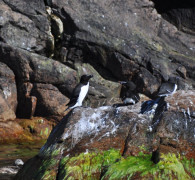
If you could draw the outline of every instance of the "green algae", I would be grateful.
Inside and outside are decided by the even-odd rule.
[[[195,163],[194,159],[190,159],[189,161],[186,157],[183,157],[182,160],[182,164],[183,164],[185,169],[191,174],[194,179],[195,177]]]
[[[60,178],[62,179],[69,179],[67,180],[76,179],[99,179],[100,177],[102,168],[112,164],[118,159],[120,159],[121,156],[118,150],[111,149],[111,150],[100,152],[82,153],[79,155],[75,157],[68,158],[66,157],[61,160],[60,167],[61,173],[59,176],[64,178]],[[62,176],[62,174],[64,175],[66,176]]]
[[[43,135],[48,136],[51,131],[47,128],[43,129],[45,130],[41,130],[40,135],[42,136]]]
[[[167,154],[161,154],[161,160],[158,164],[154,164],[151,160],[151,154],[138,153],[140,154],[137,156],[130,156],[126,158],[122,157],[119,151],[112,148],[111,150],[99,152],[81,153],[80,155],[73,157],[66,157],[62,158],[59,167],[59,175],[60,179],[69,179],[67,180],[76,179],[84,179],[89,180],[94,179],[110,179],[108,180],[117,179],[132,179],[135,175],[139,179],[145,179],[166,180],[173,179],[184,180],[189,180],[194,178],[195,169],[194,160],[189,160],[184,157],[181,157],[171,153]]]
[[[169,153],[170,154],[161,154],[159,164],[154,164],[151,160],[151,154],[145,154],[141,152],[136,156],[132,156],[124,157],[120,154],[120,150],[112,149],[105,151],[97,151],[82,153],[78,155],[69,157],[69,155],[63,156],[61,146],[56,146],[51,148],[49,154],[45,152],[44,155],[48,156],[36,156],[33,161],[29,161],[27,169],[28,169],[25,174],[31,173],[32,166],[32,162],[36,163],[34,164],[35,169],[32,174],[33,178],[36,180],[42,179],[45,180],[49,179],[50,180],[54,179],[67,180],[81,179],[90,180],[102,179],[103,180],[107,179],[111,180],[128,179],[143,179],[166,180],[176,179],[179,180],[191,180],[195,178],[195,163],[193,159],[189,160],[183,156]],[[139,146],[144,149],[144,146]]]
[[[42,165],[39,167],[36,178],[34,179],[45,179],[43,180],[50,179],[48,180],[56,179],[56,174],[57,176],[56,170],[58,166],[59,160],[54,158],[49,158],[42,161]]]
[[[173,176],[175,179],[182,180],[186,179],[184,180],[192,179],[188,174],[185,169],[185,165],[182,164],[182,160],[174,154],[162,154],[161,157],[161,161],[157,164],[153,164],[151,160],[151,155],[144,154],[140,153],[140,155],[135,157],[136,156],[131,156],[126,158],[126,159],[122,158],[120,161],[115,163],[109,167],[106,173],[103,178],[110,179],[123,179],[121,178],[132,179],[130,178],[139,173],[140,179],[146,179],[150,178],[158,180],[163,179],[173,179]]]

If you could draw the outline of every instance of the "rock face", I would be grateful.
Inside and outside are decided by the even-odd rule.
[[[0,121],[5,121],[11,119],[15,119],[15,113],[17,105],[17,91],[15,81],[15,76],[12,70],[6,65],[2,63],[0,63]]]
[[[111,156],[109,153],[114,153],[109,149],[116,149],[118,161],[116,157],[113,163],[124,161],[120,158],[128,159],[133,155],[139,157],[140,152],[151,154],[153,150],[159,149],[161,156],[161,160],[165,163],[163,159],[164,158],[170,155],[164,155],[170,153],[178,153],[189,158],[195,158],[194,150],[195,139],[194,135],[195,121],[194,113],[195,95],[195,91],[179,91],[174,97],[174,104],[171,97],[166,100],[170,102],[169,110],[164,113],[163,117],[157,127],[156,131],[150,132],[148,128],[152,121],[149,116],[143,115],[139,113],[141,104],[140,102],[133,106],[115,108],[110,106],[105,106],[93,109],[91,108],[76,108],[61,120],[59,124],[52,131],[46,143],[41,149],[38,155],[28,161],[19,172],[15,178],[21,180],[26,178],[35,179],[44,179],[51,178],[55,179],[71,177],[77,179],[79,175],[85,177],[85,170],[81,168],[88,167],[83,164],[85,160],[79,160],[77,155],[84,156],[89,153],[89,160],[93,165],[93,159],[96,163],[96,160],[91,157],[95,156],[99,157],[102,151],[102,156],[106,151]],[[89,173],[97,173],[92,177],[95,179],[108,178],[114,176],[113,174],[109,174],[111,170],[110,168],[111,164],[105,167],[101,163],[100,166],[95,172],[91,169],[87,170]],[[81,172],[73,173],[71,174],[74,170],[68,172],[67,168],[75,167],[80,166]],[[183,176],[189,171],[185,168]],[[189,173],[191,180],[194,175]],[[152,162],[144,156],[143,156],[148,162]],[[137,178],[138,179],[144,179],[145,176]],[[118,170],[113,168],[113,173]],[[131,164],[127,166],[131,169]],[[134,175],[140,171],[139,170],[132,175]],[[126,175],[130,176],[130,172]],[[151,163],[149,166],[153,166]],[[171,160],[169,159],[169,164]]]
[[[153,84],[157,86],[154,90],[152,89],[147,93],[151,94],[157,89],[161,80],[167,80],[169,76],[178,75],[177,68],[184,67],[188,69],[187,71],[193,74],[194,62],[193,40],[193,35],[181,32],[175,27],[162,18],[160,14],[158,14],[155,8],[155,4],[151,1],[126,1],[115,3],[117,2],[111,0],[111,1],[92,2],[86,3],[83,1],[47,1],[48,5],[52,7],[53,11],[61,18],[66,28],[64,30],[64,35],[68,42],[61,45],[68,50],[66,61],[72,63],[86,61],[88,62],[98,69],[98,68],[104,67],[101,73],[119,79],[136,79],[141,76],[145,77],[145,70],[140,69],[141,66],[148,70],[148,74],[155,80]],[[150,87],[150,84],[141,83],[142,91],[145,92],[144,88]]]
[[[153,0],[153,1],[158,12],[162,14],[163,18],[164,18],[175,25],[179,30],[186,32],[192,33],[192,35],[195,31],[195,26],[194,28],[193,24],[195,21],[195,13],[194,9],[195,5],[195,2],[189,0],[184,2],[184,1],[181,0],[176,2],[177,1],[169,1],[167,0],[163,3],[159,1]],[[184,7],[186,8],[181,8]]]
[[[64,0],[59,1],[49,0],[42,1],[34,0],[30,3],[26,0],[18,1],[5,0],[0,2],[0,65],[10,69],[5,73],[14,72],[10,77],[15,77],[15,81],[6,80],[8,84],[3,83],[2,88],[8,87],[13,93],[7,100],[2,92],[0,95],[2,112],[0,116],[2,122],[16,118],[31,118],[34,116],[39,116],[60,119],[64,116],[64,110],[73,89],[78,82],[79,78],[82,74],[92,73],[94,76],[90,83],[89,93],[84,104],[85,106],[96,107],[113,104],[119,101],[121,85],[117,82],[120,80],[131,80],[138,86],[137,91],[150,97],[154,96],[162,82],[166,81],[171,77],[179,77],[179,88],[185,90],[193,90],[195,85],[194,32],[194,2],[190,0],[184,3],[180,0],[175,3],[166,1],[167,8],[156,1],[144,0],[134,0],[130,1],[126,0],[118,2],[113,0],[97,2],[93,1],[87,3],[83,0],[68,1]],[[4,69],[0,69],[1,71],[3,74]]]
[[[53,37],[51,33],[49,19],[48,21],[47,15],[45,9],[45,5],[43,1],[35,0],[31,3],[26,0],[20,1],[16,1],[4,0],[6,1],[1,1],[0,6],[1,7],[0,16],[2,17],[0,21],[1,28],[0,35],[2,41],[10,45],[14,46],[31,51],[43,54],[44,55],[51,55],[53,48]]]
[[[34,86],[31,94],[35,96],[38,100],[36,108],[35,114],[40,116],[42,115],[46,117],[49,116],[53,115],[56,116],[60,116],[64,112],[66,108],[66,104],[68,103],[68,98],[67,98],[62,94],[60,93],[56,87],[50,84],[42,84],[38,83],[40,84],[34,84]]]

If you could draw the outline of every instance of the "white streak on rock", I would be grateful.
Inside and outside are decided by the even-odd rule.
[[[4,87],[3,92],[6,99],[11,95],[11,89],[10,91],[9,87]]]
[[[109,114],[106,114],[106,112],[101,110],[105,109],[105,110],[109,108],[105,106],[95,110],[95,112],[91,115],[88,114],[88,111],[85,111],[81,112],[81,116],[78,122],[71,127],[70,126],[64,135],[63,135],[62,139],[64,140],[70,137],[72,138],[72,141],[71,146],[73,147],[85,136],[93,136],[92,140],[93,139],[103,130],[101,129],[109,129],[109,135],[111,134],[115,134],[116,130],[117,132],[118,125],[117,125],[110,119],[109,118]],[[107,133],[101,137],[108,136],[108,133]]]

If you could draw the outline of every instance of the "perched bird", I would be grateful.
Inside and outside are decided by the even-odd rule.
[[[165,100],[165,97],[174,94],[177,89],[177,78],[174,79],[170,78],[168,82],[162,84],[160,88],[159,89],[157,96],[158,96],[156,99],[143,102],[141,106],[141,110],[140,113],[145,114],[147,114],[146,113],[150,115],[150,118],[152,115],[152,122],[151,127],[150,125],[148,129],[151,133],[152,132],[156,131],[157,127],[161,120],[165,111],[167,111],[168,104],[167,103]],[[172,81],[175,80],[175,82]]]
[[[163,83],[160,87],[157,95],[157,96],[158,97],[153,100],[146,101],[142,103],[141,108],[141,109],[140,113],[144,114],[145,113],[152,111],[152,110],[156,104],[156,108],[159,103],[159,102],[163,102],[166,96],[167,96],[171,95],[175,93],[177,89],[177,82],[178,78],[170,78],[168,82]]]
[[[167,83],[163,83],[160,88],[158,94],[159,97],[165,97],[171,95],[175,93],[177,89],[177,84],[175,83],[169,82],[165,82]]]
[[[128,105],[133,104],[137,104],[135,103],[139,102],[140,98],[138,93],[136,91],[136,85],[131,81],[125,82],[121,81],[123,82],[119,82],[125,87],[125,91],[122,95],[122,100],[124,104]]]
[[[143,114],[147,114],[145,113],[151,114],[152,113],[153,114],[154,113],[156,108],[157,108],[158,104],[158,102],[162,99],[159,97],[153,100],[144,101],[141,106],[141,110],[140,113]]]
[[[155,132],[159,123],[160,123],[161,118],[162,118],[165,111],[167,111],[167,103],[164,99],[164,97],[160,97],[160,98],[157,105],[156,104],[156,109],[155,109],[153,117],[151,126],[148,127],[150,128],[148,128],[150,132]]]
[[[123,103],[115,104],[114,103],[114,107],[125,106],[129,105],[133,105],[137,103],[140,99],[139,95],[136,91],[136,85],[131,81],[126,82],[124,81],[120,81],[120,84],[122,84],[121,96]]]
[[[68,108],[65,111],[69,109],[72,109],[79,106],[82,106],[82,103],[88,92],[89,86],[89,79],[93,77],[93,75],[82,75],[80,79],[80,83],[76,86],[72,93],[69,103],[67,104]]]

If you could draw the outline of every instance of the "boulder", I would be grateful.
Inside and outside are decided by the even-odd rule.
[[[12,120],[16,118],[15,114],[17,105],[17,91],[16,87],[15,76],[12,70],[5,64],[0,62],[0,121]]]
[[[178,108],[175,109],[171,99],[175,97],[166,97],[170,104],[169,110],[164,113],[162,118],[157,127],[156,131],[149,131],[149,127],[152,122],[151,116],[139,114],[140,110],[141,102],[131,106],[115,108],[110,106],[103,106],[95,109],[78,107],[67,114],[52,131],[46,143],[41,149],[38,155],[27,161],[22,169],[18,173],[15,178],[21,180],[26,178],[35,179],[46,179],[51,177],[55,179],[65,179],[69,177],[76,178],[84,178],[88,177],[95,179],[118,177],[118,179],[126,177],[137,176],[137,179],[143,179],[147,177],[156,177],[157,174],[161,177],[166,176],[167,169],[171,168],[168,176],[173,174],[177,177],[181,176],[191,180],[194,176],[192,171],[185,167],[184,157],[177,159],[175,154],[179,154],[184,155],[189,158],[195,158],[194,149],[195,140],[194,133],[195,124],[194,109],[194,91],[180,91],[174,96],[179,98],[176,98],[175,102]],[[154,165],[150,159],[152,153],[158,147],[161,159],[158,165],[154,166],[158,169],[160,166],[162,171],[160,175],[153,169]],[[190,109],[188,114],[182,112],[182,105],[185,101],[185,108]],[[182,170],[178,171],[169,167],[172,162],[175,166],[179,166]],[[142,164],[143,169],[132,170],[136,164]],[[194,167],[193,161],[189,161],[189,166]],[[141,172],[145,172],[143,175],[139,176]],[[188,125],[186,127],[186,121]],[[181,172],[180,176],[178,172]]]
[[[31,118],[34,113],[36,105],[37,97],[31,94],[31,91],[34,84],[30,82],[39,83],[44,83],[49,85],[47,86],[53,86],[48,84],[53,84],[57,86],[64,86],[65,88],[64,95],[66,95],[66,92],[70,93],[77,84],[77,74],[74,70],[59,62],[27,51],[12,47],[1,42],[0,49],[0,54],[2,54],[0,61],[8,65],[13,71],[16,77],[17,86],[18,92],[18,106],[17,113],[18,117],[23,118]],[[47,107],[52,102],[47,101]],[[58,91],[56,87],[54,87],[55,91]],[[51,106],[55,106],[57,104],[52,104]],[[59,112],[55,112],[54,114],[59,114]],[[39,115],[45,116],[45,113]],[[59,92],[58,92],[61,96],[63,95]],[[51,115],[54,112],[50,112]],[[65,96],[62,98],[66,99]],[[38,100],[40,103],[39,99]]]
[[[65,81],[71,81],[73,85],[75,84],[76,80],[76,72],[72,69],[59,62],[34,53],[31,53],[27,51],[7,45],[3,43],[0,43],[0,53],[2,54],[1,61],[8,65],[13,71],[16,77],[16,80],[23,82],[29,81],[40,82],[55,84],[62,84],[67,82]]]
[[[1,143],[10,142],[13,140],[19,139],[20,137],[24,132],[23,128],[17,123],[14,121],[8,121],[8,120],[5,122],[0,122],[0,141]]]
[[[69,99],[65,96],[54,86],[50,84],[46,84],[36,83],[38,84],[34,84],[34,86],[32,90],[31,95],[36,97],[38,99],[37,102],[35,113],[35,116],[40,116],[49,117],[53,116],[62,117],[67,107],[66,104],[68,103]]]

